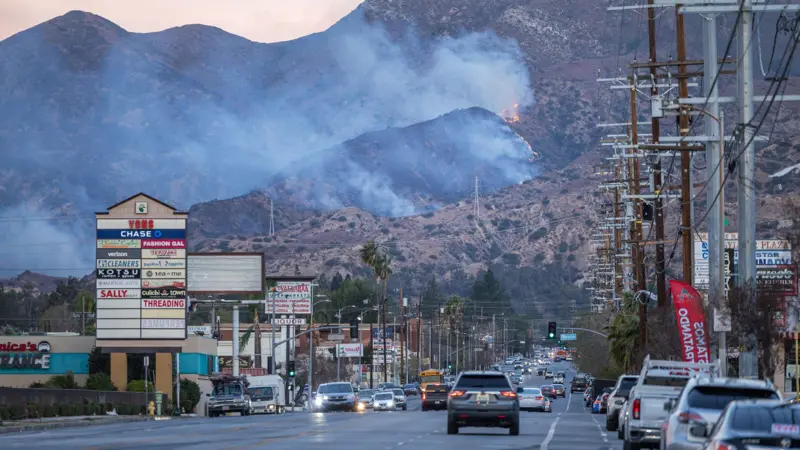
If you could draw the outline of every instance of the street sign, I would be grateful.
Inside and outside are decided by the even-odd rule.
[[[333,341],[343,341],[344,339],[344,334],[338,333],[330,333],[328,336],[328,340]]]
[[[306,318],[275,318],[271,320],[273,325],[306,325]]]
[[[577,340],[576,334],[574,333],[569,333],[567,334],[561,334],[560,336],[560,340],[565,341],[573,341]]]

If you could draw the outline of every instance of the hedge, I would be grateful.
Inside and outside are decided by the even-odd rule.
[[[23,405],[0,406],[0,420],[14,420],[59,417],[78,416],[104,415],[109,411],[116,410],[117,415],[141,415],[145,413],[145,409],[144,405],[123,405],[103,404],[87,403],[80,404],[42,405],[31,404]]]

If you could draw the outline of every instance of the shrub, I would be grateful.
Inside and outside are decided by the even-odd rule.
[[[70,370],[64,375],[54,375],[45,383],[44,387],[50,388],[61,389],[80,389],[81,387],[75,380],[74,375]]]
[[[111,380],[109,375],[105,373],[96,373],[88,377],[86,384],[86,389],[98,391],[116,391],[118,390]]]
[[[133,380],[128,383],[127,390],[129,392],[154,392],[154,386],[152,382],[148,381],[147,384],[147,390],[145,387],[145,380]]]
[[[189,413],[193,413],[201,398],[201,390],[199,384],[192,380],[184,379],[180,379],[181,399],[181,407],[184,412]]]

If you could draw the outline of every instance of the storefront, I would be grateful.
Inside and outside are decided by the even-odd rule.
[[[36,382],[44,383],[55,375],[63,375],[69,372],[73,373],[77,382],[83,384],[88,377],[88,359],[95,342],[95,338],[91,336],[85,336],[54,334],[29,336],[0,336],[0,386],[11,387],[27,387]]]

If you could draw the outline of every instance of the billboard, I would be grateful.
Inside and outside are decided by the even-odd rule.
[[[790,265],[782,265],[774,267],[757,267],[756,276],[756,280],[758,292],[770,295],[783,296],[797,296],[798,293],[797,284],[798,275],[796,266]]]
[[[303,280],[276,280],[275,292],[268,292],[265,312],[270,315],[273,311],[273,301],[275,314],[310,314],[311,310],[311,279]]]
[[[220,294],[224,293],[239,294],[264,294],[264,253],[242,253],[189,253],[187,261],[187,290],[193,294]]]
[[[348,358],[353,357],[359,357],[363,356],[362,350],[362,346],[359,342],[354,344],[337,344],[337,353],[338,357],[344,357]]]
[[[97,339],[186,339],[186,227],[187,219],[186,215],[141,193],[108,209],[108,213],[98,213],[96,222],[97,312]]]
[[[787,240],[773,239],[756,240],[756,261],[757,267],[772,267],[792,264],[791,245]],[[708,243],[707,233],[697,233],[698,239],[694,241],[694,254],[693,285],[696,289],[707,290],[709,282]],[[734,265],[738,265],[739,254],[738,249],[738,233],[725,233],[725,248],[733,251]]]

